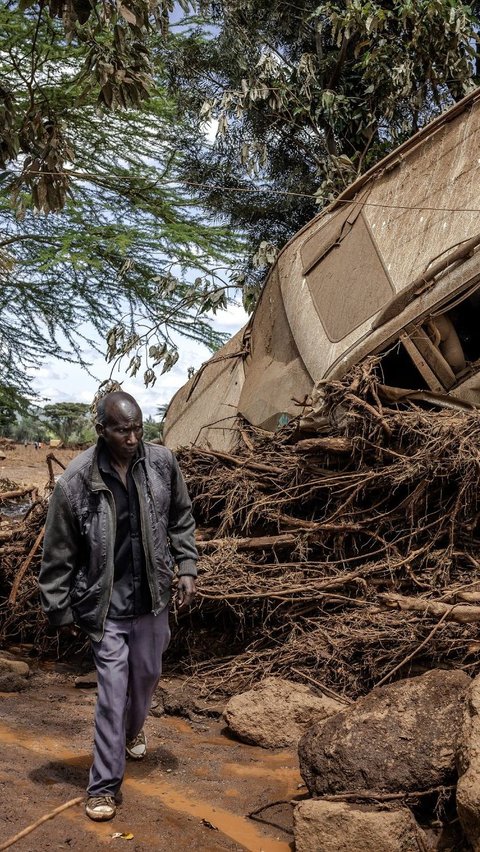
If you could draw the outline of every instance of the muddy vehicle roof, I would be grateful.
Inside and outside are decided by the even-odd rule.
[[[238,436],[236,421],[238,412],[250,423],[272,431],[300,412],[305,400],[319,381],[342,376],[353,364],[399,340],[415,325],[446,311],[451,299],[475,288],[480,279],[480,204],[477,197],[480,183],[480,89],[476,90],[427,126],[348,187],[336,200],[304,227],[284,246],[269,274],[254,314],[247,326],[221,350],[174,396],[166,419],[165,440],[172,448],[189,443],[209,444],[218,449],[233,447]],[[462,383],[447,362],[447,369],[438,368],[450,381],[431,381],[422,374],[423,385],[432,390],[455,394],[455,386]],[[408,356],[418,365],[415,344]]]

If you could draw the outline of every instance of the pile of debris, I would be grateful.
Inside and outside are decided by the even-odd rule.
[[[480,619],[480,582],[477,529],[479,514],[480,415],[475,411],[423,408],[411,402],[390,408],[381,404],[374,360],[357,367],[345,380],[324,385],[320,417],[309,418],[316,428],[315,437],[306,438],[298,420],[274,435],[244,428],[244,448],[233,455],[191,447],[180,454],[200,528],[201,596],[199,612],[177,632],[177,642],[189,646],[191,670],[217,690],[234,695],[267,675],[286,676],[353,698],[384,682],[438,666],[463,668],[473,675],[480,671],[477,623]]]
[[[189,615],[179,618],[170,652],[170,666],[189,673],[198,685],[231,696],[268,675],[288,677],[352,699],[367,693],[373,686],[436,667],[461,668],[473,676],[479,672],[477,623],[480,619],[480,583],[477,528],[479,515],[480,415],[475,411],[423,408],[420,404],[382,405],[374,361],[359,366],[343,380],[323,386],[321,417],[310,417],[311,437],[305,438],[306,421],[294,421],[274,435],[244,425],[243,448],[232,455],[191,446],[178,454],[194,503],[200,555],[199,604]],[[55,650],[56,639],[48,636],[35,592],[39,550],[24,567],[44,521],[45,504],[39,504],[10,538],[2,543],[0,575],[0,641],[32,641],[45,650]]]
[[[41,610],[38,594],[37,578],[42,546],[47,508],[47,498],[40,495],[37,487],[33,485],[20,485],[7,479],[0,479],[0,644],[3,648],[12,643],[31,643],[39,653],[50,653],[56,645],[56,640],[48,630],[47,622]],[[48,479],[45,485],[45,493],[50,493],[55,483],[54,462],[64,470],[65,465],[50,453],[47,458]]]
[[[11,641],[28,641],[39,645],[46,626],[40,611],[36,579],[38,572],[38,560],[41,549],[47,505],[45,499],[38,497],[37,489],[33,486],[22,487],[15,483],[5,480],[0,480],[0,644],[4,647]]]

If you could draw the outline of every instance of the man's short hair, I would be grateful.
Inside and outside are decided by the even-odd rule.
[[[118,401],[125,400],[133,404],[138,410],[141,413],[140,407],[134,397],[126,392],[122,391],[114,391],[107,394],[98,401],[96,408],[96,423],[100,424],[104,426],[108,422],[109,416],[109,411],[114,403]]]

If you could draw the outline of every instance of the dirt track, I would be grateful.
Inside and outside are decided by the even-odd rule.
[[[298,796],[299,777],[294,753],[287,750],[270,752],[238,743],[224,734],[222,722],[208,719],[193,723],[177,717],[151,717],[146,723],[150,755],[141,763],[128,763],[123,789],[123,802],[114,821],[101,824],[91,822],[78,805],[48,821],[12,847],[20,852],[75,848],[95,852],[113,843],[122,845],[126,840],[111,837],[116,832],[133,833],[130,849],[216,852],[222,850],[251,850],[255,852],[290,852],[291,806],[286,804],[265,811],[265,819],[278,823],[279,829],[247,819],[247,813],[269,803]],[[90,761],[94,691],[74,689],[73,676],[57,671],[37,670],[24,693],[0,693],[0,740],[2,751],[2,764],[0,772],[0,818],[3,842],[67,801],[84,793]]]
[[[191,721],[177,717],[151,717],[146,726],[150,753],[143,763],[129,763],[123,787],[124,800],[113,821],[97,825],[87,818],[78,804],[48,821],[10,848],[19,852],[68,849],[96,852],[110,846],[135,850],[167,850],[173,852],[219,852],[223,850],[250,850],[256,852],[288,852],[292,847],[292,807],[286,803],[264,811],[264,824],[247,818],[248,813],[270,803],[301,796],[297,757],[293,749],[271,752],[241,744],[228,737],[221,721],[209,718]],[[2,757],[0,768],[0,846],[26,827],[68,801],[84,794],[90,762],[95,690],[74,688],[75,671],[62,663],[39,665],[32,648],[8,649],[32,665],[32,674],[23,692],[0,693],[0,742]],[[6,451],[7,458],[0,462],[0,477],[26,484],[36,484],[41,490],[48,477],[45,459],[50,449],[18,448]],[[56,450],[55,455],[65,463],[75,455],[74,451]],[[111,837],[116,833],[133,834],[132,840]]]
[[[45,446],[36,450],[32,444],[27,446],[17,445],[12,449],[1,450],[7,458],[0,460],[0,479],[8,478],[22,485],[36,485],[42,494],[44,487],[48,481],[49,476],[46,458],[49,454],[53,453],[55,457],[65,465],[74,458],[78,451],[66,449],[51,449]],[[54,463],[53,467],[55,475],[61,473],[61,467]]]

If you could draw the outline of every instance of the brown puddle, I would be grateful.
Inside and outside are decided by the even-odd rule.
[[[164,807],[176,813],[192,817],[199,821],[204,820],[216,827],[219,831],[249,852],[290,852],[291,846],[288,842],[264,836],[250,820],[219,806],[214,806],[210,802],[195,798],[195,793],[187,788],[180,789],[168,781],[161,779],[153,779],[151,774],[146,780],[127,776],[124,781],[124,786],[132,789],[144,796],[158,800]],[[88,768],[91,758],[90,753],[76,753],[69,750],[58,738],[33,736],[24,730],[19,731],[9,727],[0,722],[0,742],[23,748],[48,757],[54,756],[56,761],[61,761],[73,766]],[[279,776],[286,785],[288,790],[287,798],[295,796],[297,783],[299,778],[298,771],[284,766],[275,767],[274,764],[284,760],[283,755],[265,755],[265,763],[272,765],[254,767],[232,763],[224,764],[221,775],[241,777],[271,775]],[[83,810],[65,811],[65,818],[72,820],[82,819],[83,827],[103,838],[111,838],[112,832],[117,830],[117,819],[113,830],[111,824],[95,824],[84,818]],[[191,728],[186,723],[184,732],[192,734]],[[236,791],[230,787],[230,795],[236,796]]]
[[[228,777],[234,776],[247,778],[252,777],[260,778],[263,777],[270,778],[274,777],[276,779],[286,783],[290,786],[294,785],[296,787],[301,781],[298,770],[287,767],[272,768],[267,765],[255,766],[232,763],[225,763],[222,768],[222,773]]]
[[[214,807],[209,802],[193,801],[187,791],[183,792],[162,781],[140,781],[136,779],[127,778],[124,783],[128,786],[149,796],[158,797],[165,806],[175,811],[185,813],[200,820],[207,820],[226,836],[238,843],[251,852],[290,852],[291,848],[289,843],[269,838],[265,838],[250,821],[220,807]]]

